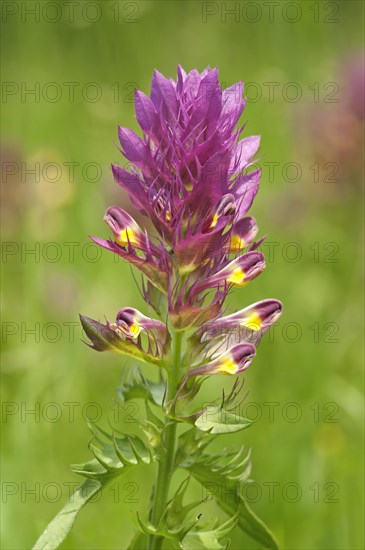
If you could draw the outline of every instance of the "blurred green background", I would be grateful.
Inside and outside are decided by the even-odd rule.
[[[235,310],[263,298],[276,297],[284,302],[284,313],[275,331],[264,339],[254,363],[245,376],[247,415],[258,420],[252,429],[222,439],[222,446],[234,442],[252,448],[254,489],[249,495],[253,508],[277,534],[282,549],[363,549],[363,396],[362,347],[363,323],[361,312],[363,129],[363,63],[359,55],[363,42],[363,1],[323,2],[215,2],[150,0],[131,2],[2,2],[2,200],[3,237],[2,362],[2,549],[28,549],[66,500],[71,486],[78,481],[67,465],[89,459],[87,416],[105,426],[118,410],[119,420],[126,430],[134,429],[127,421],[128,410],[115,409],[115,389],[132,362],[112,355],[94,353],[81,343],[78,311],[98,319],[113,319],[119,308],[132,305],[147,313],[128,266],[88,245],[88,234],[108,236],[102,218],[107,205],[118,204],[128,209],[128,202],[111,178],[110,163],[123,161],[116,148],[117,124],[137,129],[131,97],[135,86],[147,93],[154,68],[174,78],[178,62],[187,70],[218,65],[224,87],[243,79],[247,84],[248,103],[242,119],[248,123],[244,135],[259,134],[263,137],[259,162],[264,168],[260,191],[251,210],[268,242],[263,248],[269,265],[265,273],[246,288],[233,291],[229,305]],[[125,549],[136,525],[136,511],[145,514],[153,476],[149,468],[142,467],[83,510],[63,549]],[[217,398],[226,379],[216,377],[206,389],[206,397]],[[255,543],[234,532],[231,548],[259,548]],[[208,518],[218,510],[209,502],[202,509]],[[195,484],[192,489],[198,499],[201,493]]]

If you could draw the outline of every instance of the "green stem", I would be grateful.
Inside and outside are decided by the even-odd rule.
[[[176,433],[177,423],[169,418],[165,418],[165,426],[160,459],[158,473],[151,519],[153,525],[157,526],[165,509],[168,498],[169,488],[173,470]],[[172,400],[176,393],[180,372],[183,333],[179,332],[175,332],[172,337],[172,361],[168,371],[168,378],[167,401]],[[160,550],[164,539],[160,537],[150,536],[150,550]]]

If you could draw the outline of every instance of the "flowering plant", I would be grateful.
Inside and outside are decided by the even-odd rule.
[[[233,412],[242,386],[236,378],[230,394],[206,406],[196,404],[202,383],[213,375],[237,375],[247,369],[253,360],[259,340],[281,313],[281,303],[273,299],[266,299],[228,316],[223,315],[223,305],[232,286],[244,287],[265,269],[264,255],[257,250],[263,239],[255,241],[258,230],[255,219],[246,215],[257,193],[261,171],[253,168],[253,159],[259,148],[259,136],[240,138],[242,128],[235,128],[245,106],[242,82],[221,91],[217,69],[206,68],[200,75],[196,69],[187,74],[179,65],[176,83],[156,71],[153,76],[150,98],[137,90],[135,94],[136,117],[143,133],[142,138],[129,129],[119,127],[120,151],[132,166],[130,171],[116,165],[112,167],[115,180],[128,194],[134,206],[154,224],[156,236],[148,235],[127,212],[116,206],[109,208],[104,218],[112,233],[110,241],[93,237],[93,241],[135,266],[142,274],[141,290],[150,313],[149,317],[130,307],[121,308],[113,322],[100,323],[81,314],[81,322],[91,347],[98,351],[115,351],[159,368],[159,382],[148,380],[137,367],[118,392],[122,402],[139,398],[145,401],[146,416],[140,420],[141,436],[110,434],[94,426],[90,448],[95,458],[84,464],[75,466],[72,470],[86,478],[71,500],[50,524],[34,548],[57,548],[69,532],[80,509],[111,480],[138,465],[156,462],[158,471],[147,516],[137,518],[138,532],[128,548],[147,548],[218,549],[227,547],[226,538],[236,525],[266,548],[277,548],[273,535],[251,510],[242,495],[241,487],[250,479],[250,459],[244,449],[209,452],[207,448],[220,434],[236,432],[250,426],[251,422]],[[204,501],[184,503],[190,477],[206,487],[220,487],[214,493],[218,503],[230,518],[223,523],[207,521],[201,512]],[[183,469],[189,474],[173,495],[170,490],[171,477],[176,469]]]

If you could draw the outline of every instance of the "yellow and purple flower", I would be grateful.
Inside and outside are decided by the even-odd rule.
[[[209,349],[213,353],[215,349],[222,350],[222,347],[227,349],[236,343],[243,342],[247,342],[257,346],[260,342],[263,336],[276,321],[280,316],[282,312],[282,305],[280,301],[273,299],[267,299],[251,305],[233,314],[226,316],[217,318],[204,324],[197,330],[191,340],[195,345],[195,349],[204,348],[207,353]]]
[[[188,377],[203,376],[218,374],[222,374],[235,375],[241,373],[249,367],[256,353],[255,346],[249,343],[244,343],[242,344],[238,344],[234,346],[209,363],[193,368],[189,370]]]
[[[132,217],[119,207],[112,207],[107,210],[103,220],[108,224],[114,235],[114,241],[106,240],[95,237],[90,237],[94,242],[102,247],[115,253],[136,267],[158,288],[164,292],[167,292],[167,267],[168,257],[164,250],[152,244],[146,233],[144,233]]]
[[[97,351],[112,351],[131,356],[143,361],[159,365],[164,355],[169,344],[170,337],[165,324],[158,320],[147,317],[134,308],[124,308],[118,312],[115,322],[103,324],[99,322],[82,315],[80,317],[83,328],[91,343],[88,345]]]

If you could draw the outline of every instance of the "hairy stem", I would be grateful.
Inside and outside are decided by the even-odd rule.
[[[165,509],[168,498],[169,487],[173,471],[176,431],[177,424],[172,419],[166,418],[161,454],[159,465],[157,480],[155,488],[155,494],[151,518],[153,525],[157,525]],[[174,331],[172,345],[172,359],[171,364],[168,370],[168,382],[167,401],[172,400],[176,394],[177,384],[179,380],[181,359],[183,333]],[[149,546],[150,550],[160,550],[164,538],[151,536]]]

